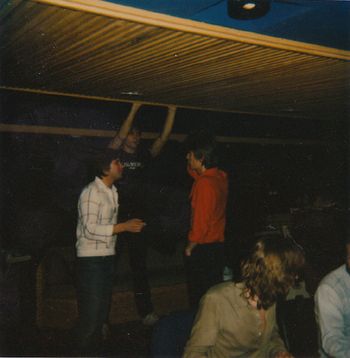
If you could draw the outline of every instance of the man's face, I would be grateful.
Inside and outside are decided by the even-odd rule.
[[[123,165],[121,164],[119,160],[116,159],[111,162],[110,167],[109,174],[114,181],[119,180],[122,176],[123,169]]]
[[[123,145],[129,149],[136,151],[140,142],[141,135],[140,131],[136,130],[131,130],[125,139],[124,143]]]
[[[186,157],[188,164],[188,166],[193,170],[199,171],[202,167],[202,161],[198,159],[196,159],[194,153],[190,151],[187,155]]]

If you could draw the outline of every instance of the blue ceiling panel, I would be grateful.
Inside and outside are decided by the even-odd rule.
[[[110,0],[110,2],[174,16],[206,23],[277,37],[347,50],[350,50],[350,0],[272,0],[271,8],[267,15],[258,19],[250,20],[239,20],[230,18],[227,13],[227,0]]]

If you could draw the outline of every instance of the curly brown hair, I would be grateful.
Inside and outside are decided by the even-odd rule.
[[[248,259],[242,262],[241,268],[242,270],[242,280],[245,286],[244,295],[247,299],[257,299],[257,309],[266,309],[272,306],[277,301],[278,297],[286,295],[291,287],[293,287],[302,276],[305,262],[305,258],[302,248],[296,244],[294,240],[275,234],[262,237],[256,243]]]

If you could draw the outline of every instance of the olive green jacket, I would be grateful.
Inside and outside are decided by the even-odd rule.
[[[273,357],[278,351],[287,351],[279,335],[276,321],[275,306],[270,307],[266,312],[266,326],[263,330],[263,325],[258,310],[250,305],[246,299],[242,297],[243,285],[230,282],[217,285],[210,289],[201,301],[199,310],[191,332],[191,336],[186,345],[184,354],[184,358],[196,358],[205,357],[216,358],[247,357],[256,358]]]

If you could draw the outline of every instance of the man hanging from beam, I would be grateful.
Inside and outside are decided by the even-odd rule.
[[[110,149],[120,150],[120,160],[124,168],[123,177],[118,184],[119,199],[120,205],[120,218],[126,218],[133,217],[136,213],[142,217],[146,216],[145,205],[145,199],[142,185],[144,180],[143,170],[154,157],[158,156],[168,139],[172,129],[176,112],[176,106],[168,106],[168,112],[162,132],[149,149],[144,149],[140,148],[141,131],[134,121],[137,113],[142,104],[134,103],[126,119],[117,133],[109,145]],[[128,246],[129,260],[130,267],[132,271],[135,302],[137,307],[138,313],[145,325],[153,325],[158,319],[152,304],[146,264],[147,252],[147,241],[146,239],[147,231],[141,235],[135,235],[131,233],[126,233],[122,235],[119,244]]]

